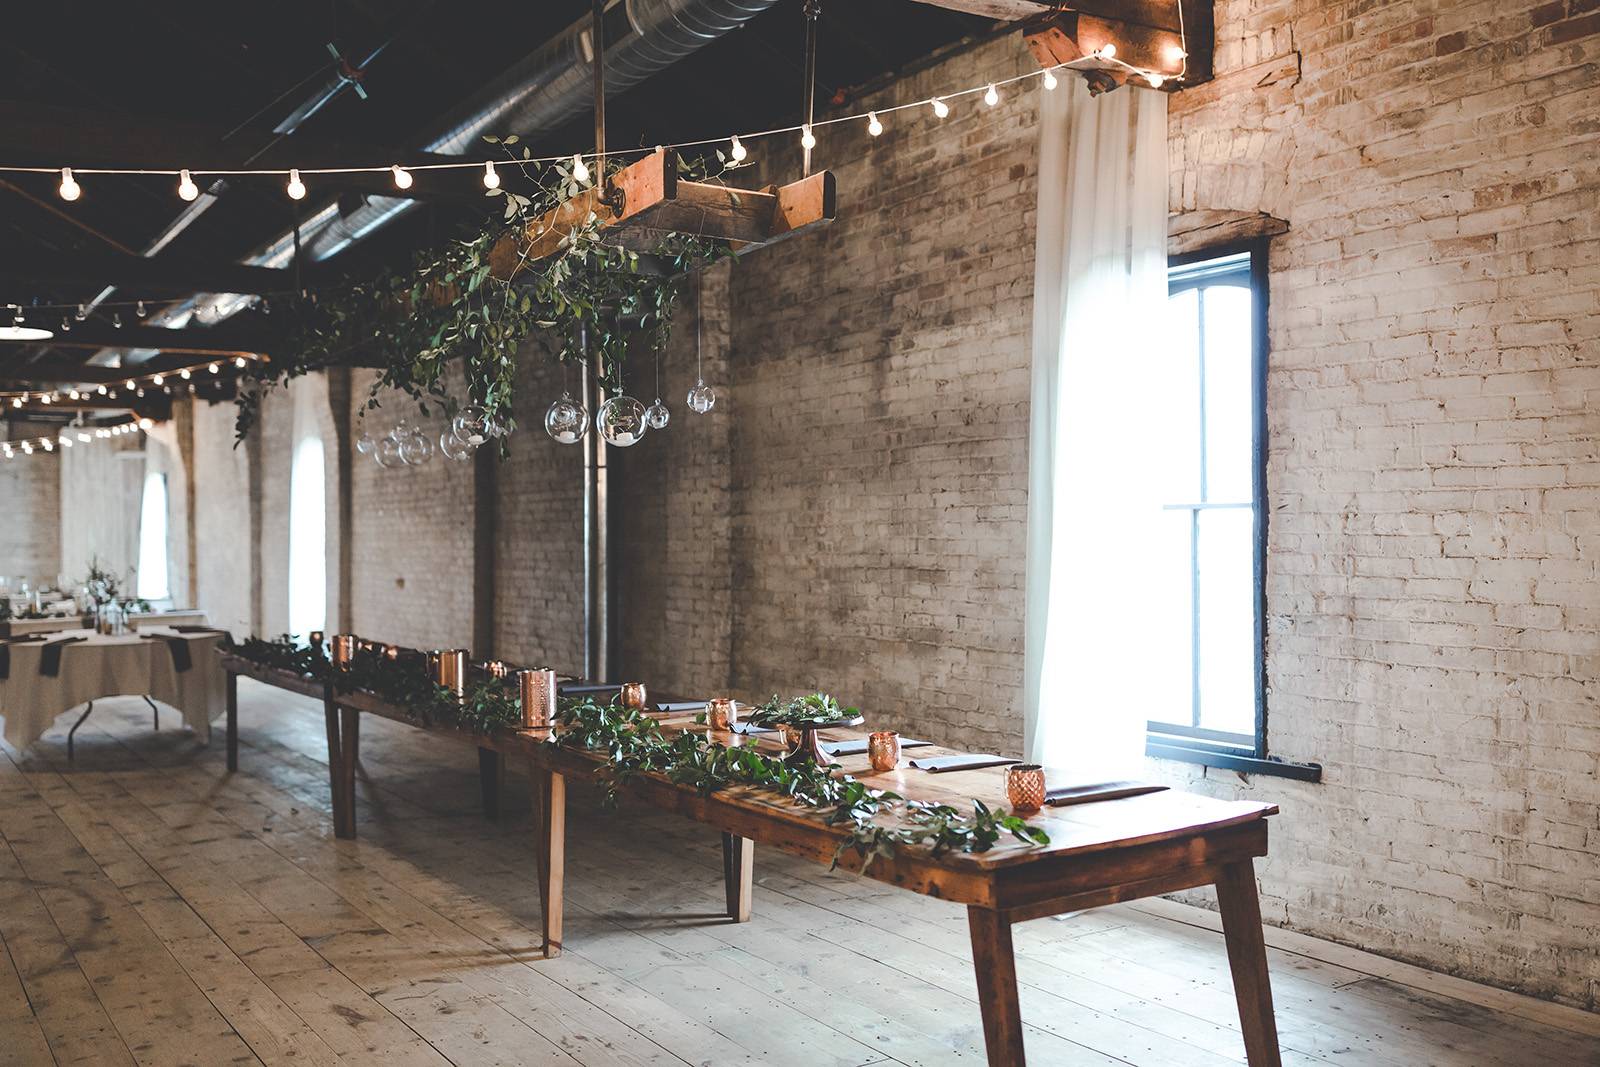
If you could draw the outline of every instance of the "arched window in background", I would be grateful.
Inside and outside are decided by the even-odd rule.
[[[302,636],[325,628],[326,606],[326,523],[324,448],[320,436],[309,434],[300,439],[295,449],[291,469],[289,523],[289,632]]]
[[[139,531],[136,594],[140,599],[154,601],[166,599],[169,595],[168,550],[168,496],[166,474],[159,472],[148,472],[145,478],[142,495]]]

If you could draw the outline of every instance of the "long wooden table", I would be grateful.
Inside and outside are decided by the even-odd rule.
[[[1048,831],[1051,844],[1032,848],[1008,839],[987,853],[933,856],[925,849],[901,848],[894,857],[871,862],[866,877],[966,905],[989,1062],[994,1067],[1015,1067],[1026,1063],[1011,931],[1013,923],[1208,885],[1216,888],[1247,1056],[1250,1067],[1279,1067],[1280,1061],[1253,863],[1267,852],[1267,818],[1279,810],[1271,804],[1226,801],[1172,790],[1045,810],[1030,820]],[[354,788],[361,714],[374,714],[478,747],[486,813],[496,818],[506,759],[523,762],[532,776],[545,956],[557,956],[562,946],[566,779],[592,779],[603,764],[602,755],[547,743],[549,730],[503,730],[480,736],[448,726],[420,726],[395,707],[363,692],[337,693],[324,683],[223,653],[228,680],[227,767],[237,770],[237,679],[242,676],[324,701],[336,836],[355,837]],[[733,921],[750,921],[755,842],[828,865],[847,832],[772,792],[734,786],[705,795],[656,775],[638,775],[624,786],[626,796],[710,825],[722,831],[727,910]],[[862,755],[841,757],[841,769],[868,784],[916,800],[951,803],[966,811],[972,798],[1004,807],[1004,772],[997,768],[932,775],[906,767],[879,774]],[[772,741],[715,731],[712,736],[725,744],[776,747]],[[664,730],[706,730],[686,715],[661,720]],[[861,860],[851,851],[839,866],[857,871]]]

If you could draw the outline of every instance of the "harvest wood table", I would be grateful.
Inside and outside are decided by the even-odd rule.
[[[1216,887],[1247,1056],[1250,1067],[1279,1067],[1280,1061],[1252,859],[1267,854],[1267,817],[1277,813],[1275,805],[1220,800],[1169,790],[1140,796],[1045,809],[1031,820],[1049,832],[1051,845],[1031,848],[1009,840],[986,853],[932,856],[924,849],[901,848],[893,858],[874,860],[865,875],[909,890],[966,905],[989,1062],[994,1067],[1017,1067],[1025,1062],[1011,928],[1012,923],[1207,885]],[[322,683],[223,654],[228,680],[228,767],[236,770],[237,677],[242,676],[325,701],[336,836],[355,837],[354,784],[360,713],[372,714],[461,740],[479,749],[487,814],[496,814],[505,758],[525,761],[533,778],[545,955],[558,956],[562,941],[566,778],[592,778],[603,763],[601,755],[547,744],[548,730],[505,730],[481,737],[450,727],[421,727],[396,708],[361,692],[336,694]],[[736,922],[750,920],[755,842],[827,865],[847,833],[773,793],[735,786],[705,796],[656,775],[638,775],[623,787],[629,797],[716,827],[722,832],[727,911]],[[863,755],[840,757],[841,770],[877,788],[890,789],[910,799],[951,803],[967,810],[973,797],[1002,807],[1005,775],[1000,767],[933,775],[904,766],[878,775]],[[731,746],[750,744],[777,751],[773,741],[714,731],[713,738]],[[703,729],[685,715],[661,719],[665,731]],[[856,871],[861,863],[852,851],[839,866]],[[860,736],[853,731],[829,731],[836,737]]]

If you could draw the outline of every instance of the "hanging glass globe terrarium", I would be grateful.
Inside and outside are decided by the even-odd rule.
[[[369,432],[364,429],[362,433],[355,443],[355,446],[359,454],[366,455],[371,454],[375,448],[375,443]]]
[[[716,401],[716,394],[714,389],[703,381],[699,380],[696,385],[689,390],[686,401],[688,407],[697,414],[704,414],[709,412],[713,407]]]
[[[573,444],[578,442],[588,430],[589,412],[568,393],[564,392],[562,396],[552,403],[546,413],[544,422],[546,431],[553,440],[563,444]]]
[[[434,446],[431,438],[419,429],[415,429],[400,439],[400,456],[406,464],[414,466],[424,465],[432,459],[434,454]]]
[[[452,422],[452,428],[457,438],[465,444],[475,447],[480,446],[494,434],[494,420],[482,406],[471,404],[461,409]]]
[[[647,427],[654,430],[664,429],[670,422],[670,411],[658,396],[653,404],[646,409],[644,416]]]
[[[472,446],[464,443],[457,437],[452,429],[447,428],[439,434],[439,451],[447,459],[458,462],[464,462],[471,458],[476,449]]]
[[[400,442],[395,436],[391,435],[379,439],[375,444],[373,452],[374,459],[380,467],[387,469],[396,469],[407,465],[402,455]]]
[[[641,402],[630,396],[620,395],[610,399],[603,404],[595,420],[596,429],[606,443],[618,447],[629,447],[637,443],[646,432],[645,409]]]

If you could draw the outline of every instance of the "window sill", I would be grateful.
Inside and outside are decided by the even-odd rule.
[[[1272,757],[1259,757],[1241,750],[1228,751],[1223,746],[1211,745],[1167,737],[1158,738],[1152,737],[1147,739],[1145,754],[1149,757],[1192,763],[1250,774],[1258,774],[1282,777],[1309,782],[1321,782],[1322,766],[1317,763],[1295,763]]]

